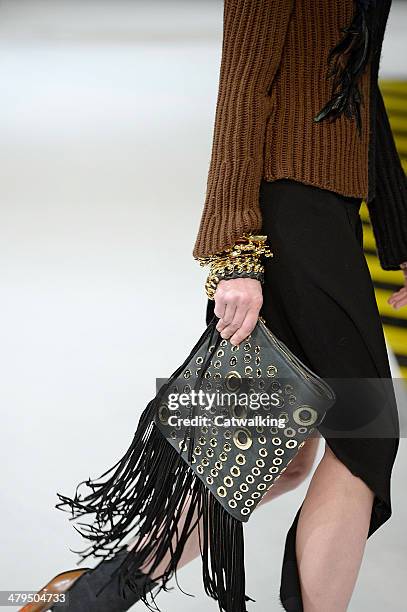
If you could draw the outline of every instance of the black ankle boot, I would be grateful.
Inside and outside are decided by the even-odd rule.
[[[81,612],[123,612],[128,610],[136,603],[140,600],[140,596],[132,591],[127,586],[125,589],[125,597],[121,596],[119,590],[119,580],[117,576],[110,580],[113,573],[120,565],[127,554],[126,548],[115,555],[112,559],[100,562],[95,568],[88,571],[79,578],[67,592],[67,603],[60,602],[52,607],[52,611]],[[137,583],[141,586],[146,583],[148,592],[158,584],[145,575],[144,573]]]

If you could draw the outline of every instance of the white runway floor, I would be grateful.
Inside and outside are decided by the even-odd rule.
[[[154,392],[154,378],[171,374],[204,327],[204,273],[191,256],[204,196],[212,135],[219,60],[222,10],[220,2],[28,1],[4,0],[0,4],[0,250],[0,399],[2,410],[0,445],[2,471],[0,548],[1,552],[0,590],[28,590],[38,588],[54,574],[75,565],[76,556],[68,550],[84,547],[64,514],[54,509],[57,491],[72,494],[78,481],[98,475],[116,461],[130,443],[140,412]],[[407,569],[407,446],[402,440],[393,479],[393,517],[369,542],[350,612],[403,612]],[[279,611],[278,591],[285,535],[305,493],[307,484],[261,508],[246,529],[248,592],[257,600],[249,609],[260,612]],[[199,562],[179,572],[182,587],[197,596],[190,598],[176,590],[158,599],[164,612],[218,610],[202,590]],[[406,45],[407,11],[395,4],[382,63],[383,74],[403,76]]]

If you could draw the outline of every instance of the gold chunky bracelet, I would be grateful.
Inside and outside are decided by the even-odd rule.
[[[249,234],[245,234],[242,238],[235,243],[232,247],[221,252],[207,257],[197,258],[201,266],[210,265],[210,271],[205,284],[206,293],[209,299],[213,299],[218,283],[222,280],[241,277],[248,277],[263,281],[264,266],[261,260],[261,256],[268,257],[274,256],[266,244],[267,236],[262,236]]]

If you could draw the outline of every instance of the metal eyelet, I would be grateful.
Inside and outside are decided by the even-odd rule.
[[[297,408],[293,413],[293,418],[296,423],[302,426],[308,426],[308,427],[312,425],[316,422],[318,417],[318,413],[310,406],[306,405],[302,405]]]
[[[282,459],[277,457],[278,458],[273,459],[273,464],[277,466],[277,465],[281,465],[282,461]]]
[[[281,440],[281,439],[277,437],[273,437],[272,439],[272,443],[275,445],[280,445],[282,441]]]
[[[275,451],[275,455],[280,456],[282,456],[284,454],[284,450],[281,448],[277,448]]]
[[[158,412],[158,416],[161,423],[166,424],[168,423],[168,420],[170,415],[170,411],[168,405],[164,402],[159,408]]]
[[[246,450],[250,448],[252,444],[252,437],[250,431],[242,428],[236,430],[233,436],[233,442],[239,449]]]
[[[255,476],[259,476],[261,474],[261,470],[257,467],[253,467],[252,470],[252,474]]]
[[[253,484],[255,479],[254,479],[253,475],[250,474],[246,476],[246,480],[249,484]]]
[[[231,371],[226,374],[225,379],[225,385],[228,391],[235,392],[239,389],[242,383],[242,378],[239,372],[235,371]],[[237,347],[234,347],[231,349],[235,348]]]
[[[240,453],[235,458],[236,463],[240,465],[244,465],[246,463],[246,459],[244,455]]]
[[[263,457],[266,457],[268,454],[268,452],[266,448],[260,448],[259,451],[259,455]]]
[[[246,515],[248,515],[250,513],[250,509],[245,507],[241,509],[241,514]]]
[[[243,405],[236,404],[232,406],[231,412],[233,417],[237,419],[245,419],[247,416],[247,407]]]
[[[234,499],[230,499],[232,500],[229,500],[228,504],[231,508],[235,508],[237,507],[237,503]]]
[[[297,445],[297,441],[293,439],[287,441],[285,446],[290,449],[295,448]]]
[[[230,468],[230,472],[232,475],[232,476],[236,477],[240,476],[241,472],[239,467],[235,465]]]
[[[225,476],[223,480],[224,484],[228,487],[234,486],[233,485],[233,479],[229,476]]]
[[[249,488],[247,484],[246,483],[242,483],[240,486],[240,490],[245,493],[246,492],[250,489]]]
[[[217,488],[217,493],[219,497],[226,497],[227,494],[227,490],[222,486],[221,486]]]

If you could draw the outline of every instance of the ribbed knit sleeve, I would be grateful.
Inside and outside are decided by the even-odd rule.
[[[202,257],[217,253],[230,246],[246,232],[259,230],[261,226],[261,216],[259,206],[259,192],[264,160],[263,150],[267,120],[272,108],[269,91],[280,62],[285,38],[294,0],[224,0],[222,52],[212,147],[204,206],[197,237],[193,252],[194,257]]]
[[[400,263],[407,261],[407,179],[398,154],[382,96],[377,86],[377,100],[375,130],[375,155],[376,187],[375,197],[367,204],[375,238],[379,259],[383,270],[394,270],[399,269]]]

